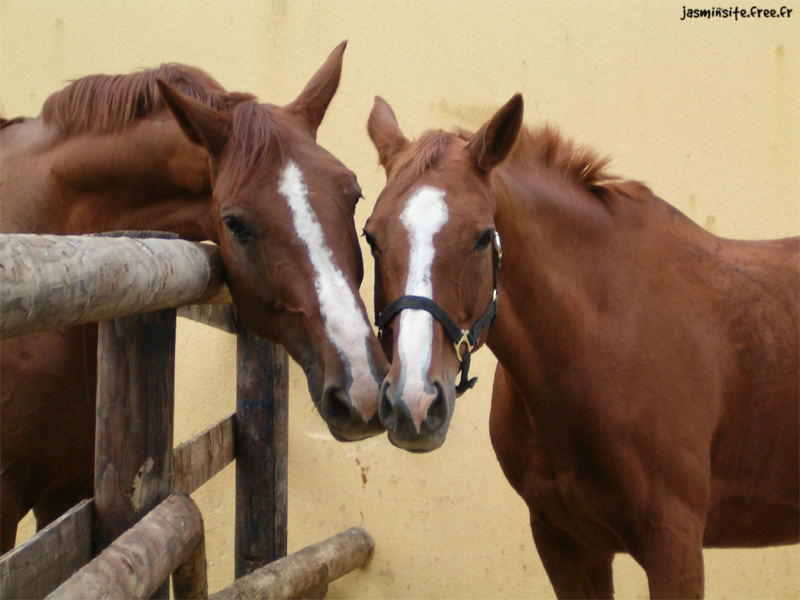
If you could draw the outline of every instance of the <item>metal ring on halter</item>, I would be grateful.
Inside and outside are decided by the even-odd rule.
[[[461,350],[462,344],[466,344],[467,348],[465,354],[471,353],[475,345],[470,341],[470,332],[467,330],[461,330],[461,338],[454,342],[454,346],[458,360],[462,363],[463,357]]]

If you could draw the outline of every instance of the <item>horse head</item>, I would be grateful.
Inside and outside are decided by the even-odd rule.
[[[502,251],[494,220],[494,203],[489,190],[489,177],[493,168],[504,160],[514,143],[522,123],[522,96],[516,95],[473,136],[428,131],[415,141],[406,140],[388,103],[377,97],[367,126],[388,177],[364,231],[375,261],[375,308],[385,350],[393,362],[381,386],[379,414],[393,444],[412,451],[430,451],[443,444],[458,395],[475,384],[468,376],[470,355],[484,342],[497,308],[497,276]],[[460,370],[462,379],[455,385]]]
[[[256,334],[283,345],[305,371],[311,396],[336,439],[357,440],[382,431],[377,414],[379,383],[389,367],[368,321],[358,290],[364,273],[354,222],[354,210],[362,193],[354,174],[316,142],[316,133],[339,82],[345,43],[336,48],[294,101],[284,106],[261,104],[247,97],[220,111],[182,94],[164,81],[157,82],[163,98],[188,138],[208,151],[213,190],[212,216],[231,294],[244,324]]]

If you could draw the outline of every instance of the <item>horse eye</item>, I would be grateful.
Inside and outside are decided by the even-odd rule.
[[[487,249],[492,242],[494,234],[494,229],[489,229],[484,232],[478,240],[475,246],[475,251],[481,251]]]
[[[234,237],[239,240],[244,240],[250,233],[247,227],[242,220],[234,216],[227,216],[223,218],[223,222]]]
[[[343,191],[345,198],[351,202],[354,210],[358,202],[358,201],[364,197],[360,185],[355,177],[351,175],[346,181],[343,186]]]
[[[364,198],[362,190],[358,184],[355,184],[355,189],[353,193],[353,197],[355,198],[354,203],[354,205],[357,205],[359,201],[360,200]]]

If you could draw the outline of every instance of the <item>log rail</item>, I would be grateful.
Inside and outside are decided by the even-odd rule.
[[[151,238],[141,239],[94,236],[66,236],[23,234],[1,234],[0,239],[0,339],[71,325],[93,322],[187,304],[207,302],[225,296],[222,262],[215,246],[178,240]]]

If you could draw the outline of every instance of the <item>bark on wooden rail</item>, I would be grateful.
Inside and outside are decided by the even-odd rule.
[[[181,494],[172,494],[88,564],[50,594],[47,599],[149,598],[177,567],[189,561],[197,567],[195,549],[202,543],[204,534],[202,516],[198,508],[188,496]],[[200,584],[192,589],[191,593],[204,596],[207,591],[205,583],[205,571],[197,574]]]
[[[4,554],[0,560],[0,598],[7,599],[42,598],[92,559],[92,540],[91,535],[93,512],[93,501],[84,500],[39,532],[30,540]]]
[[[231,415],[211,426],[193,438],[177,446],[173,451],[172,461],[173,477],[173,492],[180,492],[191,494],[234,460],[234,427],[235,415]]]
[[[361,528],[353,527],[332,537],[271,563],[236,581],[229,587],[209,597],[209,600],[229,600],[282,599],[305,597],[314,590],[325,586],[330,582],[368,563],[374,552],[374,543],[370,535]]]
[[[90,322],[191,303],[208,301],[225,297],[222,262],[216,247],[179,240],[116,238],[19,234],[0,234],[0,337],[4,338],[70,325]]]

